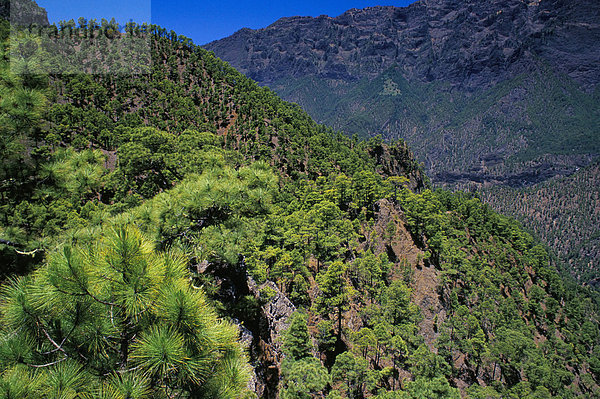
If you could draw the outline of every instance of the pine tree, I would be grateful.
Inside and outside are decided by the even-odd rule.
[[[282,378],[280,394],[282,399],[308,399],[323,391],[330,381],[329,375],[319,360],[312,355],[313,347],[307,325],[307,315],[302,312],[298,311],[290,316],[290,327],[284,332],[283,339],[283,351],[286,357],[282,363]]]
[[[122,226],[109,229],[100,237],[88,245],[65,246],[49,255],[47,263],[31,276],[15,279],[2,288],[0,346],[0,385],[4,391],[20,395],[21,384],[31,385],[31,395],[38,397],[100,394],[104,397],[171,397],[179,395],[212,398],[233,398],[242,395],[248,378],[248,366],[242,349],[236,341],[238,332],[235,327],[219,319],[207,303],[203,293],[190,285],[184,258],[176,253],[157,253],[152,244],[134,227]]]

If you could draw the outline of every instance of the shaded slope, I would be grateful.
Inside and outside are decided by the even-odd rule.
[[[548,181],[525,189],[515,190],[500,187],[490,188],[482,191],[482,198],[495,208],[520,219],[524,225],[531,229],[553,248],[560,257],[569,267],[570,272],[581,282],[597,286],[598,264],[600,257],[599,232],[600,202],[599,198],[600,174],[599,166],[596,164],[579,171],[568,177]]]
[[[300,104],[316,119],[349,133],[365,137],[382,134],[387,138],[402,138],[407,140],[436,182],[455,185],[486,182],[514,186],[532,184],[556,175],[565,175],[598,155],[600,147],[597,132],[600,115],[597,85],[600,80],[600,24],[600,6],[594,1],[524,1],[518,0],[486,2],[444,1],[419,1],[406,8],[378,7],[349,11],[338,17],[301,17],[283,18],[267,28],[254,31],[245,29],[229,37],[205,46],[252,78],[273,88],[286,99]],[[547,156],[560,164],[555,174],[544,173]]]

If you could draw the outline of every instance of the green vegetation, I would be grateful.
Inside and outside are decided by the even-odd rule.
[[[27,116],[25,128],[6,124],[4,159],[0,239],[4,284],[0,310],[0,387],[7,396],[34,397],[67,395],[117,397],[243,397],[249,373],[236,328],[223,319],[236,319],[253,334],[249,359],[265,392],[285,398],[326,397],[330,398],[515,397],[595,397],[600,389],[600,352],[597,307],[586,290],[568,284],[558,275],[546,252],[512,220],[497,214],[473,196],[428,190],[415,162],[403,141],[384,145],[380,137],[367,141],[353,140],[315,123],[299,107],[287,104],[186,39],[152,25],[152,73],[144,75],[72,75],[41,77],[29,91],[38,101],[2,103],[2,119],[18,121]],[[276,300],[287,297],[297,309],[281,337],[271,337],[275,321],[266,316]],[[3,58],[2,98],[16,98],[24,89],[19,77],[10,75]],[[16,164],[27,164],[26,174]]]
[[[282,398],[310,398],[323,392],[329,383],[330,379],[327,370],[321,364],[319,360],[312,355],[313,348],[307,325],[307,315],[297,312],[291,316],[289,321],[290,325],[289,329],[285,331],[283,338],[284,342],[283,351],[286,357],[282,364],[282,378],[280,394]]]
[[[185,395],[207,398],[229,398],[238,396],[245,387],[248,372],[246,360],[237,341],[237,329],[218,320],[206,301],[202,292],[190,286],[184,257],[176,253],[156,253],[151,242],[132,227],[103,228],[102,237],[94,237],[95,243],[73,247],[66,245],[49,254],[46,263],[30,277],[13,279],[3,290],[1,314],[3,323],[0,341],[2,383],[1,392],[4,397],[81,397],[87,395],[106,397],[169,397]]]
[[[594,280],[599,277],[598,263],[600,256],[600,169],[597,163],[580,170],[568,177],[550,180],[528,188],[516,189],[497,187],[482,190],[481,197],[493,207],[519,219],[523,224],[540,236],[559,257],[560,261],[566,265],[565,271],[581,282],[594,284]]]
[[[572,166],[576,161],[575,155],[597,156],[600,146],[596,128],[600,123],[600,113],[598,91],[589,93],[582,91],[578,84],[567,77],[542,66],[536,72],[520,75],[491,87],[469,93],[453,89],[438,82],[427,83],[405,80],[401,67],[395,66],[374,78],[347,82],[331,81],[326,78],[314,76],[281,79],[270,86],[284,98],[299,104],[315,119],[348,133],[367,138],[380,134],[387,140],[402,138],[409,143],[418,160],[426,164],[428,173],[441,184],[453,184],[444,174],[451,173],[462,175],[468,172],[486,173],[503,176],[528,171],[532,165],[543,161],[549,156],[561,156],[566,165]]]

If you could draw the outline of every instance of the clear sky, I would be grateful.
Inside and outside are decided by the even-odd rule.
[[[46,9],[51,23],[71,19],[75,20],[82,16],[88,19],[115,18],[120,24],[131,20],[138,22],[150,22],[191,38],[197,44],[201,45],[230,35],[244,27],[256,29],[265,27],[284,16],[317,16],[322,15],[337,16],[350,8],[361,8],[379,5],[406,6],[415,0],[337,0],[333,1],[321,0],[253,0],[122,0],[37,0],[38,4]]]

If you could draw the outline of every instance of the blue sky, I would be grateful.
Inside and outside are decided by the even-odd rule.
[[[204,44],[230,35],[244,27],[255,29],[265,27],[284,16],[315,16],[322,15],[337,16],[351,8],[361,8],[378,5],[406,6],[415,0],[391,0],[387,1],[349,0],[323,1],[313,0],[281,0],[277,1],[263,0],[248,1],[243,0],[118,0],[37,0],[39,5],[46,8],[51,23],[83,16],[89,19],[114,18],[121,24],[131,19],[137,22],[151,22],[191,38],[197,44]]]

